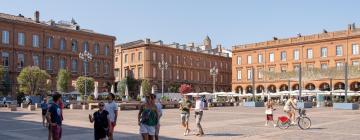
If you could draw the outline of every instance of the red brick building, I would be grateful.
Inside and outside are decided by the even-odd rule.
[[[6,77],[6,81],[11,87],[11,91],[12,95],[18,91],[18,87],[16,79],[21,69],[27,66],[37,66],[47,71],[51,76],[51,89],[56,91],[56,77],[59,69],[65,69],[71,72],[71,76],[73,81],[79,76],[84,75],[84,67],[88,66],[87,74],[95,79],[99,86],[99,90],[103,90],[104,85],[111,85],[114,80],[113,70],[114,66],[113,59],[113,52],[115,37],[98,33],[85,29],[81,29],[73,18],[70,22],[64,21],[56,22],[52,20],[48,21],[49,22],[40,21],[40,13],[36,11],[33,19],[25,17],[20,14],[17,16],[0,13],[0,36],[1,40],[0,45],[0,61],[9,73]],[[93,60],[88,64],[79,59],[79,53],[86,50],[89,51],[93,56]],[[69,84],[70,89],[74,90],[74,84]]]

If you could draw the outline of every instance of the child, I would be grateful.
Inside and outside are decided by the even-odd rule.
[[[42,114],[42,122],[44,127],[47,127],[48,126],[47,123],[45,123],[46,114],[48,109],[48,106],[46,98],[45,97],[41,104]]]
[[[274,123],[273,116],[273,112],[275,109],[273,108],[273,104],[271,99],[270,98],[266,104],[266,108],[265,112],[266,116],[266,121],[265,126],[268,126],[268,122],[270,121],[272,122],[274,127],[276,127],[276,124]]]

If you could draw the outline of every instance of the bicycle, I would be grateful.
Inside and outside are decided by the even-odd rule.
[[[302,130],[309,129],[311,126],[311,122],[310,118],[306,116],[306,110],[302,109],[298,109],[299,115],[296,119],[295,123],[296,121],[297,123],[299,128],[304,129]],[[278,116],[277,126],[281,129],[287,129],[291,124],[291,120],[286,116],[280,116],[279,118]]]

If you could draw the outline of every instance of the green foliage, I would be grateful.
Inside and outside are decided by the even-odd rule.
[[[151,86],[148,80],[143,80],[141,84],[142,89],[142,93],[145,95],[149,95],[151,92]]]
[[[91,95],[87,97],[87,101],[94,101],[94,97],[95,96]]]
[[[117,86],[118,91],[121,97],[125,96],[126,81],[126,79],[124,79],[120,81]]]
[[[86,91],[87,95],[88,95],[93,92],[95,87],[94,86],[94,80],[93,78],[80,76],[80,77],[77,78],[76,85],[76,89],[80,94],[84,95],[85,91],[85,82],[86,84]]]
[[[48,84],[47,86],[47,81],[50,77],[50,75],[45,72],[47,71],[42,70],[38,67],[33,66],[29,66],[22,69],[22,70],[17,78],[18,84],[20,85],[19,89],[20,87],[19,91],[22,92],[32,95],[39,94],[39,91],[42,90],[48,90],[46,89],[50,86]]]
[[[174,83],[169,86],[169,91],[174,93],[178,93],[179,92],[180,84],[176,83]]]
[[[71,78],[70,73],[66,70],[62,69],[58,72],[57,81],[57,90],[63,92],[68,92],[68,86],[70,82]]]

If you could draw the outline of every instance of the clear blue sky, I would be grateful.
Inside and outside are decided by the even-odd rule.
[[[20,13],[28,17],[33,17],[34,10],[39,10],[41,20],[69,20],[73,17],[82,27],[94,30],[94,31],[115,36],[117,39],[116,43],[121,43],[149,37],[153,40],[162,40],[166,43],[177,42],[181,43],[198,42],[202,42],[205,36],[209,35],[215,45],[220,43],[224,46],[228,48],[236,44],[240,44],[253,43],[268,40],[275,36],[282,38],[296,36],[297,33],[310,34],[321,32],[324,28],[330,31],[346,29],[348,24],[354,22],[359,23],[360,28],[360,1],[356,0],[175,0],[64,0],[0,0],[0,12],[16,15]]]

